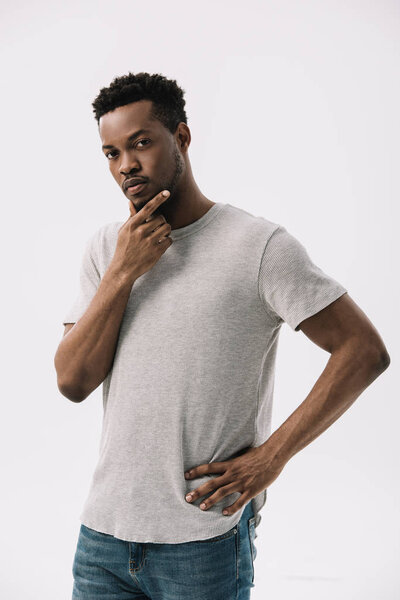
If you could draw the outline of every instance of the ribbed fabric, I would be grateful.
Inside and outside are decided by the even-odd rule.
[[[228,204],[216,203],[201,218],[190,225],[171,231],[174,242],[151,269],[135,281],[122,320],[112,369],[103,383],[103,422],[98,461],[80,519],[88,527],[127,541],[162,543],[177,543],[205,539],[224,533],[238,523],[244,507],[229,517],[222,515],[222,509],[233,504],[242,495],[235,491],[204,512],[198,507],[213,491],[191,503],[186,502],[185,495],[219,474],[212,474],[186,481],[184,471],[201,464],[224,461],[239,455],[249,447],[261,445],[270,436],[276,352],[281,324],[286,321],[294,331],[301,321],[322,309],[348,290],[312,262],[303,245],[280,225]],[[78,295],[62,323],[76,322],[86,311],[114,254],[120,222],[112,222],[101,227],[88,239],[81,264]],[[251,500],[258,527],[267,495],[266,489]]]
[[[280,224],[274,231],[267,243],[263,255],[260,268],[259,285],[260,296],[268,312],[276,317],[278,322],[285,321],[295,331],[299,330],[299,324],[305,319],[321,310],[347,291],[343,286],[332,277],[328,275],[312,261],[304,245]]]

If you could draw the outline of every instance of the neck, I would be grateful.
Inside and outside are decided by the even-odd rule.
[[[172,230],[186,226],[201,218],[215,203],[204,196],[197,185],[191,173],[187,173],[186,177],[183,177],[176,189],[172,193],[167,206],[160,205],[159,211],[165,218],[167,222],[171,225]]]

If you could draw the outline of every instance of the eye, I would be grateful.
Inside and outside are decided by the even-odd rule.
[[[148,141],[146,142],[150,142],[150,140],[148,139],[141,139],[143,140],[139,140],[137,143],[137,144],[142,143]]]
[[[139,140],[136,144],[137,145],[144,142],[149,142],[150,144],[151,140],[149,139],[141,139],[143,140]],[[104,154],[108,160],[110,160],[109,155],[115,151],[112,150]],[[111,156],[111,159],[116,158]],[[146,143],[145,145],[147,145]]]

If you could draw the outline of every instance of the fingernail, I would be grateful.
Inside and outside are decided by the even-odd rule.
[[[191,494],[187,494],[186,496],[186,500],[189,501],[193,500],[192,499],[192,498]]]
[[[164,190],[162,193],[163,196],[166,197],[169,195],[169,191],[168,190]]]
[[[204,503],[203,502],[200,506],[201,509],[205,509],[206,508],[206,504]]]

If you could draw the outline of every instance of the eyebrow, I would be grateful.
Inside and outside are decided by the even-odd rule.
[[[134,140],[135,139],[140,135],[144,133],[151,133],[149,129],[141,129],[139,130],[138,130],[129,136],[127,141],[129,142]],[[103,145],[102,147],[103,151],[105,149],[110,149],[115,147],[112,145]]]

